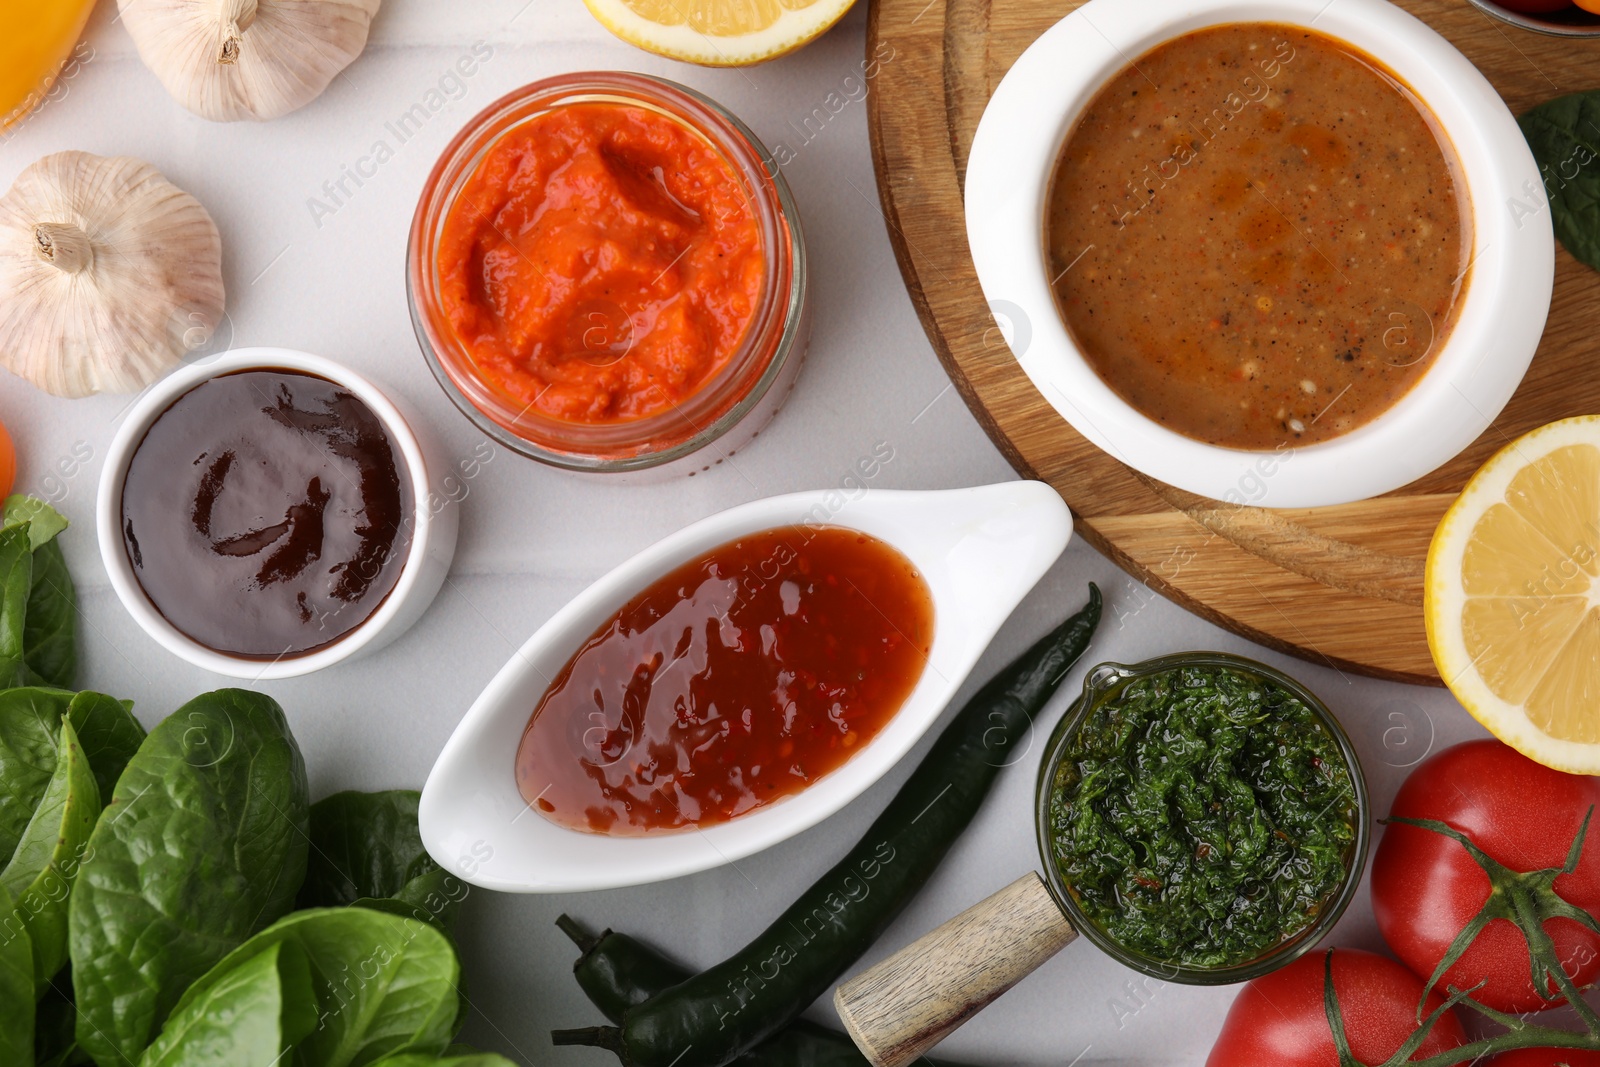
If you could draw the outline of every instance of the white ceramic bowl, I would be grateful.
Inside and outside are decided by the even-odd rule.
[[[97,533],[101,556],[117,596],[139,625],[164,648],[190,663],[225,676],[261,680],[300,676],[385,646],[411,626],[428,607],[445,579],[455,550],[459,518],[458,507],[432,493],[433,475],[444,469],[429,458],[416,432],[417,424],[366,378],[327,358],[282,348],[257,347],[233,350],[176,371],[150,388],[129,410],[109,449],[97,496]],[[369,618],[330,646],[304,655],[267,660],[234,656],[206,647],[176,629],[154,607],[139,584],[129,561],[120,528],[122,490],[130,460],[152,424],[175,400],[205,380],[228,373],[254,369],[284,369],[319,376],[348,389],[376,414],[406,462],[413,502],[413,530],[408,557],[393,589]]]
[[[694,523],[638,554],[592,585],[545,623],[499,673],[467,712],[440,754],[422,792],[419,819],[422,841],[437,862],[475,885],[513,893],[585,891],[659,881],[732,862],[794,835],[833,814],[879,779],[933,725],[1002,623],[1063,550],[1071,535],[1071,514],[1056,493],[1041,482],[1015,482],[946,492],[873,490],[848,501],[837,491],[807,492],[751,502]],[[896,547],[915,564],[932,589],[936,633],[926,669],[895,717],[852,759],[801,793],[707,829],[618,838],[584,833],[549,822],[525,804],[514,777],[514,756],[533,710],[552,679],[588,636],[636,593],[669,570],[741,535],[785,525],[830,525],[862,530]]]
[[[1214,499],[1276,507],[1323,506],[1363,499],[1403,486],[1447,462],[1485,431],[1515,392],[1537,347],[1549,308],[1554,271],[1554,240],[1538,169],[1510,111],[1485,78],[1445,39],[1408,13],[1382,0],[1091,0],[1039,37],[1006,74],[984,113],[973,143],[965,183],[967,233],[980,282],[993,310],[1012,320],[1012,337],[1030,337],[1014,354],[1039,391],[1078,432],[1115,457],[1151,477]],[[1058,313],[1048,279],[1044,227],[1050,181],[1062,144],[1093,97],[1132,60],[1168,40],[1211,25],[1260,20],[1307,27],[1357,46],[1400,74],[1437,118],[1460,158],[1470,199],[1474,246],[1470,280],[1455,323],[1426,374],[1397,404],[1374,420],[1339,438],[1273,453],[1215,447],[1173,432],[1144,415],[1116,395],[1085,360]]]

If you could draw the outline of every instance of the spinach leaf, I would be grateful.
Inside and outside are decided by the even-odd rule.
[[[448,1044],[457,1010],[458,959],[446,937],[427,924],[365,908],[339,908],[296,911],[242,944],[190,987],[174,1011],[174,1017],[185,1016],[235,968],[270,945],[293,941],[309,961],[315,1014],[320,1023],[296,1048],[297,1067],[363,1067],[395,1052],[410,1051],[439,1054]]]
[[[70,974],[61,974],[47,984],[43,998],[39,1001],[34,1024],[34,1054],[36,1067],[60,1067],[81,1062],[75,1039],[76,1010],[70,996]]]
[[[69,903],[69,940],[81,1047],[104,1067],[135,1061],[188,987],[223,956],[287,911],[306,869],[307,786],[302,758],[278,704],[268,697],[233,688],[200,695],[152,730],[118,780],[112,801],[96,828]]]
[[[29,684],[45,684],[69,688],[74,684],[77,668],[76,643],[76,620],[77,606],[74,586],[58,542],[52,541],[34,550],[32,562],[32,575],[23,635],[25,679]]]
[[[497,1054],[474,1051],[460,1051],[436,1057],[422,1054],[407,1053],[382,1059],[375,1067],[517,1067],[516,1063]]]
[[[56,767],[59,724],[69,708],[73,694],[58,690],[30,687],[0,690],[0,861],[9,861]]]
[[[1555,98],[1534,108],[1517,120],[1542,172],[1555,235],[1577,259],[1600,270],[1600,89]]]
[[[33,574],[33,554],[29,541],[27,525],[0,528],[0,687],[29,684],[29,679],[25,663],[25,621]]]
[[[25,537],[30,556],[26,569],[11,564],[3,547],[9,541],[0,539],[0,599],[9,609],[13,596],[23,596],[24,612],[10,619],[0,610],[0,685],[24,685],[45,684],[70,688],[76,672],[76,599],[73,584],[56,538],[68,525],[67,520],[44,500],[14,494],[5,500],[0,530],[12,543]],[[15,657],[10,655],[13,637],[22,642]]]
[[[416,818],[420,795],[417,791],[394,790],[368,793],[349,791],[334,794],[314,804],[310,812],[311,849],[306,878],[297,902],[300,907],[345,906],[362,897],[394,897],[409,881],[434,866],[422,844]]]
[[[145,730],[131,712],[133,702],[119,700],[101,693],[85,690],[72,697],[67,713],[93,772],[102,802],[109,802],[117,779],[146,736]]]
[[[6,1007],[0,1011],[0,1063],[30,1067],[34,1062],[34,978],[33,951],[26,931],[7,922],[0,930],[0,1004]],[[0,885],[0,914],[11,915],[14,901],[4,887]]]
[[[30,548],[35,551],[52,540],[69,526],[68,520],[46,501],[21,494],[12,494],[5,499],[3,505],[3,519],[0,523],[0,529],[7,529],[25,524],[29,527]]]
[[[301,908],[359,904],[428,922],[449,933],[466,892],[466,885],[434,863],[422,844],[417,823],[418,793],[407,789],[368,793],[349,791],[332,795],[312,806],[310,820],[312,844],[306,878],[296,904]]]
[[[36,992],[41,997],[46,985],[67,961],[67,900],[101,807],[95,780],[69,720],[61,723],[56,769],[8,865],[0,873],[0,884],[16,903],[10,914],[28,934],[32,947]]]
[[[202,994],[186,1001],[168,1020],[159,1038],[143,1054],[138,1067],[272,1067],[285,1059],[285,1054],[317,1027],[309,960],[296,942],[277,942],[239,961],[212,979]]]

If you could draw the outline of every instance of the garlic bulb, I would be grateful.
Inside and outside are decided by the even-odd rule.
[[[145,64],[157,75],[172,96],[190,110],[211,120],[270,119],[297,109],[315,98],[364,49],[370,23],[382,0],[119,0],[119,10]]]
[[[0,202],[0,364],[50,393],[74,398],[104,391],[135,392],[211,337],[224,308],[220,237],[211,217],[196,199],[169,183],[153,166],[135,159],[68,151],[47,156],[26,168]]]

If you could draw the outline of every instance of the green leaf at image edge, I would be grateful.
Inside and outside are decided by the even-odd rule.
[[[69,526],[68,520],[47,501],[21,494],[13,494],[5,498],[3,505],[3,516],[0,520],[0,529],[7,529],[28,523],[30,548],[35,550],[52,541]]]
[[[25,682],[70,688],[74,685],[77,671],[76,636],[77,607],[75,589],[58,542],[52,541],[33,552],[32,573],[24,630],[24,650]]]
[[[1539,105],[1517,120],[1540,168],[1555,234],[1576,259],[1600,270],[1600,89],[1559,97]],[[1528,222],[1516,206],[1521,200],[1514,200],[1512,206],[1520,227]]]
[[[33,576],[33,557],[26,526],[0,528],[0,688],[29,684],[31,680],[25,662],[25,635],[26,617]]]
[[[8,862],[52,776],[56,765],[59,724],[74,696],[69,692],[47,688],[23,687],[0,690],[0,867]]]
[[[377,1062],[373,1067],[518,1067],[517,1063],[497,1054],[476,1051],[436,1056],[410,1053],[389,1057]]]
[[[262,931],[225,957],[187,990],[173,1012],[173,1018],[184,1017],[235,969],[271,945],[293,942],[309,960],[317,1027],[295,1049],[297,1067],[362,1067],[404,1051],[439,1055],[449,1043],[458,1007],[459,962],[447,938],[429,924],[365,908],[342,907],[297,911]]]
[[[143,1053],[138,1067],[197,1067],[214,1064],[220,1067],[273,1067],[285,1059],[285,1054],[315,1029],[317,1021],[309,964],[297,942],[285,941],[271,944],[218,974],[199,996],[186,998],[181,1008],[171,1015],[157,1040]]]
[[[10,861],[0,873],[0,885],[15,902],[10,916],[27,931],[32,948],[36,998],[43,995],[46,985],[67,962],[68,898],[101,808],[98,788],[70,721],[61,722],[56,770]]]
[[[307,791],[304,763],[279,706],[269,696],[228,688],[201,695],[177,710],[149,734],[118,780],[112,801],[96,828],[69,903],[69,939],[80,1046],[103,1067],[124,1067],[138,1058],[189,985],[238,945],[288,911],[305,870]]]
[[[7,1010],[0,1010],[0,1063],[22,1067],[31,1067],[34,1063],[34,1010],[33,951],[26,931],[19,923],[7,922],[0,926],[0,1005],[5,1005]],[[12,897],[0,886],[0,915],[11,915],[13,908]]]

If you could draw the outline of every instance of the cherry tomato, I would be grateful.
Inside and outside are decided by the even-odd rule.
[[[1498,741],[1484,740],[1461,744],[1432,755],[1412,772],[1395,798],[1392,815],[1442,821],[1465,834],[1490,857],[1519,872],[1561,866],[1589,807],[1596,807],[1577,870],[1555,880],[1555,889],[1567,902],[1600,915],[1600,778],[1569,774],[1543,767]],[[1456,935],[1482,907],[1490,891],[1489,878],[1458,842],[1424,829],[1391,823],[1386,827],[1372,863],[1372,897],[1378,929],[1393,952],[1426,981]],[[1435,990],[1451,985],[1464,989],[1485,981],[1474,997],[1490,1007],[1513,1013],[1552,1007],[1533,990],[1526,938],[1510,921],[1496,920],[1485,927]],[[1580,988],[1600,977],[1600,936],[1567,919],[1552,919],[1544,925],[1568,974]]]
[[[14,484],[16,469],[16,456],[13,442],[4,424],[0,422],[0,500],[9,495]]]
[[[1484,1067],[1560,1067],[1600,1067],[1600,1052],[1588,1050],[1556,1049],[1520,1049],[1498,1055],[1484,1062]]]
[[[1230,1010],[1205,1067],[1338,1067],[1338,1058],[1323,1002],[1325,953],[1317,950],[1279,970],[1245,984]],[[1417,1029],[1416,1012],[1424,993],[1422,982],[1401,965],[1377,954],[1351,949],[1334,949],[1332,973],[1346,1032],[1354,1058],[1365,1064],[1383,1063]],[[1451,1050],[1467,1041],[1460,1022],[1453,1011],[1441,1018],[1412,1059],[1419,1059]],[[1442,1001],[1430,993],[1426,1011],[1433,1011]]]
[[[1561,10],[1572,6],[1573,0],[1494,0],[1498,5],[1509,10],[1521,13],[1533,14],[1548,13]]]
[[[1600,14],[1600,0],[1575,0],[1577,6],[1586,11],[1593,13]],[[1572,1067],[1578,1067],[1575,1063]]]

